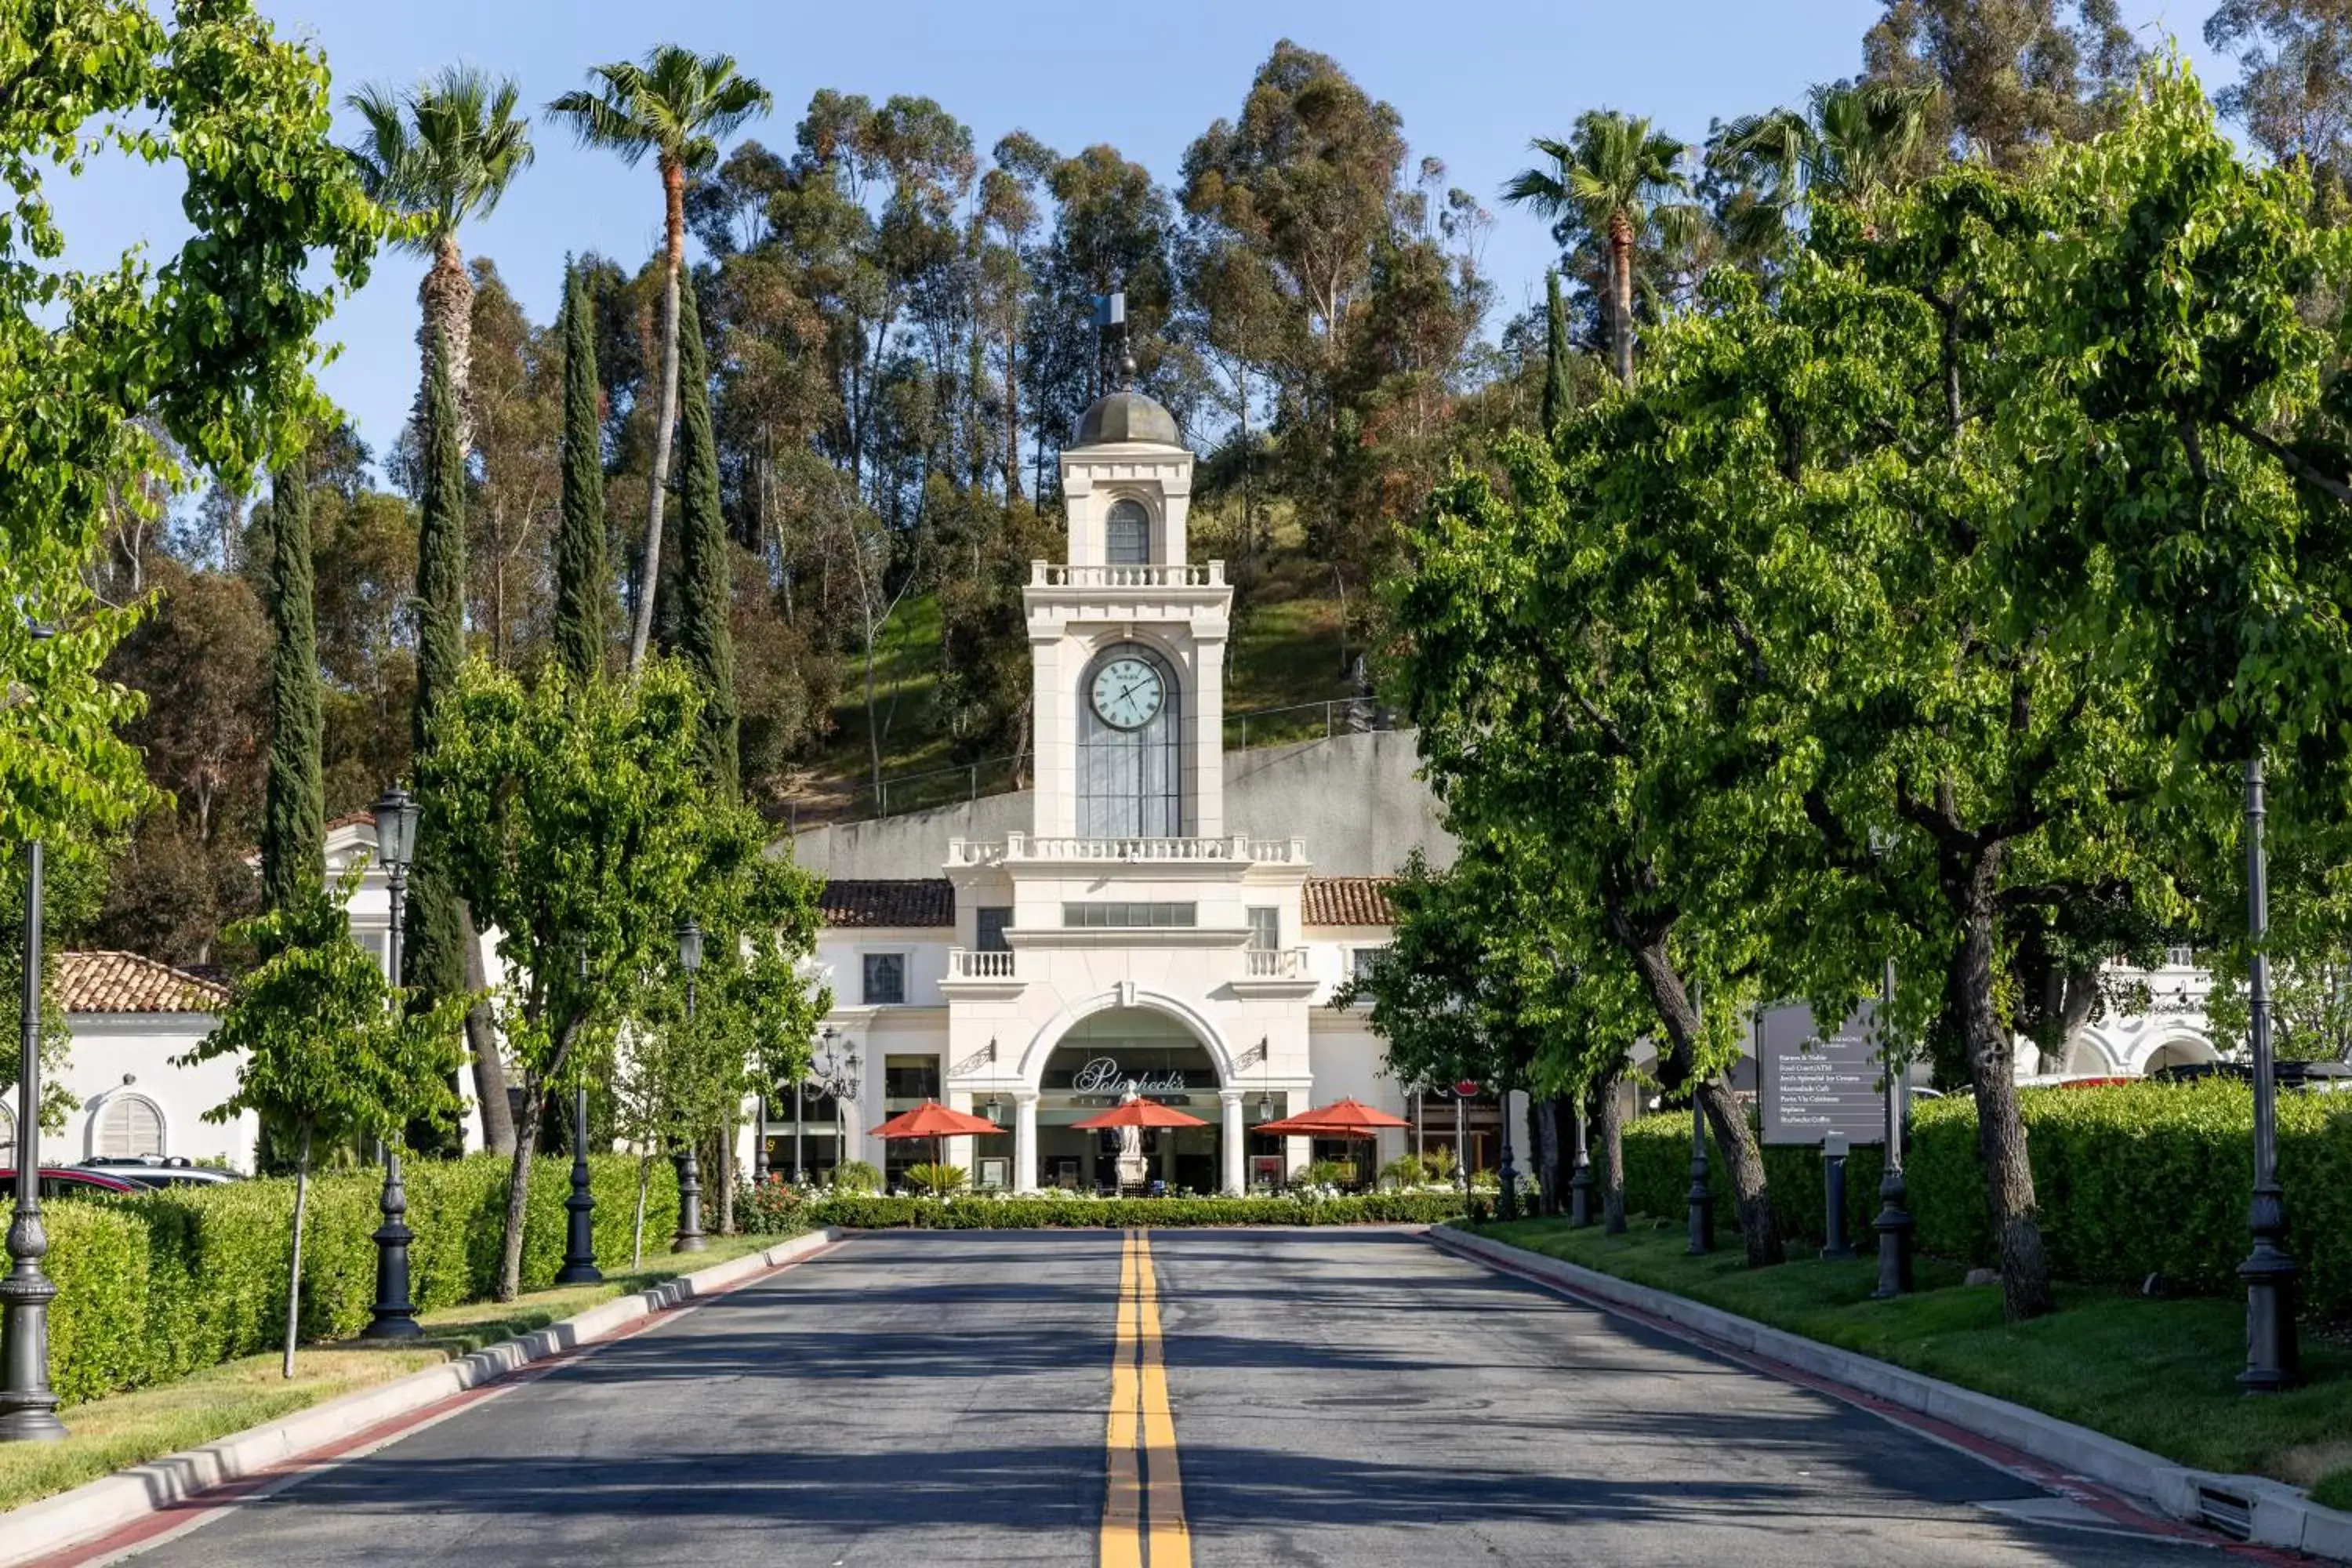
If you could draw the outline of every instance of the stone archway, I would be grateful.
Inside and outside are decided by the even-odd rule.
[[[1233,1058],[1220,1031],[1198,1009],[1180,998],[1127,984],[1068,1005],[1035,1031],[1017,1063],[1014,1188],[1034,1191],[1043,1184],[1092,1185],[1102,1180],[1086,1133],[1073,1139],[1070,1122],[1113,1103],[1131,1086],[1209,1124],[1206,1129],[1176,1131],[1150,1141],[1167,1162],[1155,1174],[1177,1186],[1205,1190],[1240,1190],[1246,1138],[1243,1102]]]

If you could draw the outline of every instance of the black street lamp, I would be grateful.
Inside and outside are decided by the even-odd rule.
[[[410,1287],[410,1248],[414,1234],[405,1223],[406,1204],[397,1139],[378,1142],[385,1177],[379,1205],[383,1222],[372,1236],[377,1249],[376,1291],[371,1319],[363,1331],[365,1339],[410,1340],[422,1335]],[[406,877],[412,862],[420,808],[397,783],[374,805],[378,861],[385,869],[388,880],[387,963],[395,986],[401,980]]]
[[[671,1250],[675,1253],[699,1251],[707,1247],[701,1222],[698,1159],[694,1139],[689,1135],[678,1158],[679,1218]],[[677,931],[678,963],[687,979],[686,1017],[690,1026],[695,1016],[696,973],[701,964],[702,931],[690,917],[681,921]]]
[[[1505,1222],[1514,1221],[1519,1216],[1511,1132],[1511,1092],[1505,1082],[1498,1080],[1497,1090],[1500,1133],[1498,1166],[1498,1217]]]
[[[2299,1376],[2299,1349],[2294,1303],[2297,1262],[2284,1246],[2285,1219],[2283,1193],[2276,1168],[2275,1081],[2265,940],[2268,923],[2266,868],[2263,840],[2265,813],[2263,763],[2258,753],[2245,763],[2245,831],[2249,929],[2251,940],[2249,1031],[2252,1056],[2254,1113],[2253,1183],[2249,1216],[2253,1247],[2237,1272],[2247,1287],[2247,1365],[2237,1380],[2250,1392],[2274,1393],[2291,1386]]]
[[[1695,1073],[1691,1082],[1693,1104],[1692,1147],[1689,1168],[1691,1182],[1687,1195],[1687,1255],[1710,1254],[1714,1248],[1714,1202],[1705,1112],[1700,1096],[1701,1081]]]
[[[12,1268],[0,1285],[0,1441],[57,1441],[68,1436],[55,1413],[59,1399],[49,1384],[47,1310],[58,1290],[41,1268],[48,1245],[39,1208],[39,1051],[41,1040],[41,931],[43,881],[42,843],[36,838],[26,845],[26,904],[23,950],[21,1052],[17,1082],[15,1209],[5,1239]]]
[[[593,1221],[594,1205],[588,1159],[588,1093],[584,1076],[575,1084],[572,1135],[573,1159],[571,1171],[571,1190],[565,1204],[567,1214],[567,1247],[562,1267],[554,1279],[557,1285],[596,1284],[604,1279],[594,1258]],[[588,955],[584,942],[578,955],[577,974],[581,988],[580,1006],[585,1009],[589,977]]]
[[[1878,1238],[1878,1277],[1873,1298],[1886,1300],[1910,1294],[1914,1287],[1912,1247],[1915,1220],[1906,1210],[1907,1190],[1903,1163],[1907,1115],[1905,1074],[1893,1050],[1892,1019],[1896,990],[1895,961],[1889,957],[1885,965],[1880,1023],[1885,1093],[1885,1134],[1884,1173],[1879,1191],[1883,1208],[1872,1224]]]
[[[768,1174],[767,1127],[768,1086],[762,1074],[761,1081],[755,1083],[755,1135],[751,1166],[751,1184],[755,1189],[764,1184]]]

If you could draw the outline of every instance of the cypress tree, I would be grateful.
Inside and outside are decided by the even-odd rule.
[[[679,312],[681,402],[678,591],[676,649],[697,672],[704,691],[702,757],[706,779],[723,798],[733,798],[738,789],[739,721],[730,629],[731,589],[728,538],[720,505],[718,458],[709,393],[706,356],[692,280],[681,279]]]
[[[606,617],[611,588],[607,567],[598,380],[592,308],[584,277],[575,268],[569,270],[562,323],[564,361],[561,472],[561,520],[554,547],[556,586],[552,635],[557,660],[575,680],[585,682],[604,670]]]
[[[324,877],[324,818],[321,747],[321,706],[314,619],[314,583],[305,462],[299,457],[273,476],[269,608],[273,630],[271,706],[272,717],[261,848],[264,897],[271,906],[284,909]]]
[[[466,466],[445,345],[432,365],[424,427],[424,486],[418,539],[418,567],[413,607],[417,622],[417,667],[413,752],[420,761],[430,752],[433,715],[454,690],[466,653],[464,630]],[[438,863],[436,812],[430,797],[423,799],[404,933],[404,979],[420,991],[422,1005],[486,987],[486,975],[468,913]],[[478,1002],[467,1015],[467,1027],[487,1146],[496,1152],[511,1152],[513,1137],[503,1070],[487,1004]]]
[[[1546,374],[1542,395],[1541,416],[1543,431],[1549,437],[1567,413],[1570,399],[1569,374],[1569,339],[1566,316],[1557,269],[1547,273],[1548,293],[1546,350]]]

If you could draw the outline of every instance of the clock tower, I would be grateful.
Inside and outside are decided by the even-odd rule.
[[[1069,525],[1066,563],[1035,562],[1024,602],[1033,659],[1036,771],[1034,832],[1037,837],[1100,840],[1215,838],[1223,835],[1223,679],[1232,598],[1221,562],[1189,563],[1186,527],[1193,459],[1168,410],[1141,393],[1118,391],[1091,406],[1059,462]]]

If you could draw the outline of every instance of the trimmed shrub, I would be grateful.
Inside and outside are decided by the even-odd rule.
[[[2224,1079],[2187,1084],[2151,1083],[2026,1089],[2021,1096],[2045,1244],[2054,1273],[2077,1284],[2132,1288],[2157,1272],[2175,1289],[2228,1295],[2239,1289],[2235,1270],[2250,1248],[2245,1215],[2252,1182],[2252,1095],[2247,1086]],[[2352,1097],[2289,1093],[2279,1096],[2279,1159],[2304,1310],[2326,1319],[2352,1316]],[[1956,1097],[1915,1103],[1906,1163],[1907,1199],[1921,1251],[1971,1265],[1996,1266],[1971,1100]],[[1679,1113],[1643,1118],[1625,1128],[1628,1208],[1666,1217],[1683,1214],[1689,1184],[1689,1120]],[[1790,1239],[1820,1242],[1823,1231],[1822,1166],[1817,1148],[1767,1147],[1763,1152],[1777,1218]],[[1868,1248],[1883,1160],[1877,1148],[1857,1149],[1847,1163],[1847,1225],[1854,1246]],[[1711,1162],[1720,1215],[1729,1198],[1719,1160]]]
[[[66,1404],[158,1382],[272,1347],[282,1332],[293,1181],[275,1178],[198,1187],[178,1187],[117,1200],[64,1200],[44,1206],[52,1245],[47,1263],[61,1291],[50,1312],[53,1380]],[[411,1161],[403,1167],[412,1242],[412,1293],[421,1310],[487,1297],[496,1280],[509,1163],[493,1155],[459,1161]],[[310,1340],[349,1337],[365,1326],[373,1299],[381,1173],[371,1167],[314,1175],[306,1226],[299,1332]],[[534,1173],[525,1248],[525,1288],[551,1284],[564,1248],[569,1163],[542,1161]],[[591,1160],[598,1265],[614,1273],[628,1268],[637,1163],[623,1155]],[[647,1234],[667,1236],[675,1224],[677,1202],[674,1173],[667,1161],[656,1161],[648,1194]]]
[[[1095,1199],[1050,1195],[947,1199],[835,1194],[799,1205],[795,1211],[810,1226],[833,1226],[854,1229],[998,1229],[1321,1226],[1374,1223],[1435,1223],[1462,1215],[1465,1202],[1458,1193],[1372,1194],[1318,1200],[1297,1197]]]

